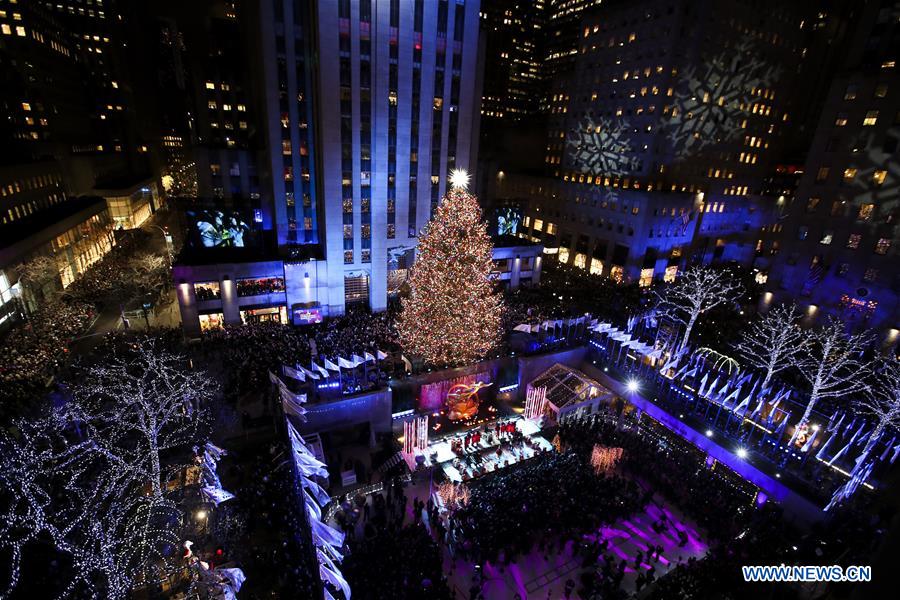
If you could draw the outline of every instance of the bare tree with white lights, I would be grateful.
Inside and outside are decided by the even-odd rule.
[[[808,382],[810,386],[809,400],[798,427],[807,424],[814,408],[821,400],[844,397],[868,389],[865,378],[871,364],[863,355],[873,340],[869,332],[847,335],[844,324],[839,319],[829,318],[828,322],[820,327],[809,331],[809,351],[798,365],[800,373]]]
[[[162,453],[166,451],[169,465],[173,456],[189,456],[191,447],[201,442],[205,407],[215,388],[207,375],[187,369],[186,360],[156,347],[152,341],[136,341],[127,355],[115,357],[107,364],[92,367],[74,388],[71,401],[43,416],[21,421],[0,436],[0,549],[11,558],[4,597],[19,584],[23,553],[33,545],[48,544],[72,565],[58,573],[64,578],[60,598],[126,598],[135,586],[162,581],[178,564],[177,542],[183,518],[181,509],[165,495]]]
[[[765,373],[761,388],[765,390],[773,377],[786,369],[797,365],[806,350],[808,338],[798,325],[801,315],[795,304],[778,306],[761,315],[753,321],[749,328],[743,331],[741,340],[735,345],[743,364],[759,369]]]
[[[126,356],[114,355],[107,363],[89,368],[72,392],[73,401],[68,408],[72,419],[89,430],[89,435],[104,446],[126,453],[130,464],[144,472],[146,481],[152,486],[154,496],[161,497],[161,454],[195,439],[204,423],[202,415],[217,386],[204,372],[187,369],[187,358],[158,348],[152,338],[139,338],[128,348]]]
[[[877,367],[873,382],[867,393],[854,404],[857,412],[875,420],[875,427],[868,440],[862,454],[866,455],[870,452],[884,432],[900,429],[900,362],[894,359],[883,359]]]
[[[667,317],[678,323],[684,328],[681,340],[673,351],[673,357],[668,364],[673,366],[681,359],[688,345],[692,331],[700,315],[721,305],[737,301],[743,292],[743,287],[729,271],[713,269],[706,267],[694,267],[679,275],[675,281],[654,292],[656,299],[656,313],[661,317]]]

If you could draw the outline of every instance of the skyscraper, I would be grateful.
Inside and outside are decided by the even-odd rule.
[[[897,189],[900,184],[900,70],[896,41],[900,30],[900,15],[895,2],[868,2],[840,69],[824,99],[824,105],[793,203],[788,207],[767,284],[771,293],[764,298],[771,303],[796,297],[810,316],[825,312],[839,315],[848,323],[896,328],[900,314],[900,281],[896,273],[899,242],[896,221],[900,214]],[[898,332],[893,328],[893,342]]]
[[[479,0],[341,0],[334,2],[264,0],[258,3],[235,3],[234,8],[251,28],[244,51],[255,79],[254,98],[261,114],[248,125],[260,131],[259,207],[247,227],[261,228],[260,238],[274,237],[275,248],[256,257],[258,268],[246,261],[185,260],[174,268],[186,331],[197,331],[204,310],[213,315],[212,322],[246,320],[274,309],[280,321],[290,311],[292,323],[342,313],[348,304],[362,303],[377,311],[386,308],[389,294],[397,292],[412,261],[418,233],[447,189],[447,175],[453,168],[475,169],[481,91],[478,81]],[[243,289],[276,289],[262,298],[230,292],[235,279],[270,281],[259,288],[244,283]],[[219,288],[221,299],[197,301],[194,283]],[[204,166],[197,163],[202,182]]]
[[[546,12],[545,0],[499,0],[485,3],[482,8],[485,42],[484,81],[481,112],[485,125],[496,120],[519,122],[534,116],[538,109],[541,96],[544,35]]]
[[[790,125],[798,72],[813,62],[803,53],[806,28],[802,7],[767,4],[765,11],[742,2],[621,2],[613,0],[586,9],[576,2],[550,5],[566,19],[579,7],[578,46],[570,51],[559,50],[557,74],[549,89],[547,146],[544,159],[549,179],[508,176],[502,193],[523,199],[528,205],[527,234],[558,250],[558,259],[622,281],[637,281],[645,285],[660,277],[671,278],[685,262],[752,258],[754,238],[749,234],[768,222],[776,201],[762,198],[765,177]]]

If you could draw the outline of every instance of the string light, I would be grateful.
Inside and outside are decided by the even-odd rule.
[[[117,600],[129,597],[134,586],[160,583],[177,565],[164,549],[179,545],[178,525],[182,520],[182,509],[166,497],[162,483],[188,465],[162,462],[161,455],[186,455],[199,440],[206,421],[203,409],[216,386],[204,372],[185,370],[186,359],[157,348],[152,340],[141,340],[123,356],[114,356],[106,363],[92,367],[71,387],[72,394],[65,404],[41,416],[17,421],[14,429],[0,434],[0,455],[4,465],[0,472],[0,485],[7,496],[0,510],[0,549],[10,558],[6,594],[20,583],[22,554],[34,543],[47,543],[71,563],[63,597],[99,597]]]
[[[455,186],[438,206],[419,241],[417,258],[409,278],[410,294],[403,301],[398,330],[403,347],[434,365],[451,365],[467,363],[482,358],[497,347],[501,331],[502,299],[490,277],[493,265],[492,247],[477,199],[461,188]]]

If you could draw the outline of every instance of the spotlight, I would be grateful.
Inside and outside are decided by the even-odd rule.
[[[206,519],[208,513],[204,510],[200,510],[196,512],[195,516],[197,520],[202,520]]]
[[[707,429],[705,433],[707,437],[712,437],[713,435],[713,431],[709,429]]]
[[[634,379],[629,379],[626,384],[626,389],[631,393],[637,392],[640,386],[638,381]]]
[[[747,450],[743,448],[739,448],[737,451],[737,456],[742,459],[745,459],[747,456]]]

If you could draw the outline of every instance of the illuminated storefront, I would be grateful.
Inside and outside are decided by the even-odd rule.
[[[286,306],[281,306],[258,308],[251,308],[240,310],[241,320],[243,324],[253,323],[270,322],[279,323],[283,325],[288,324],[287,313]]]

